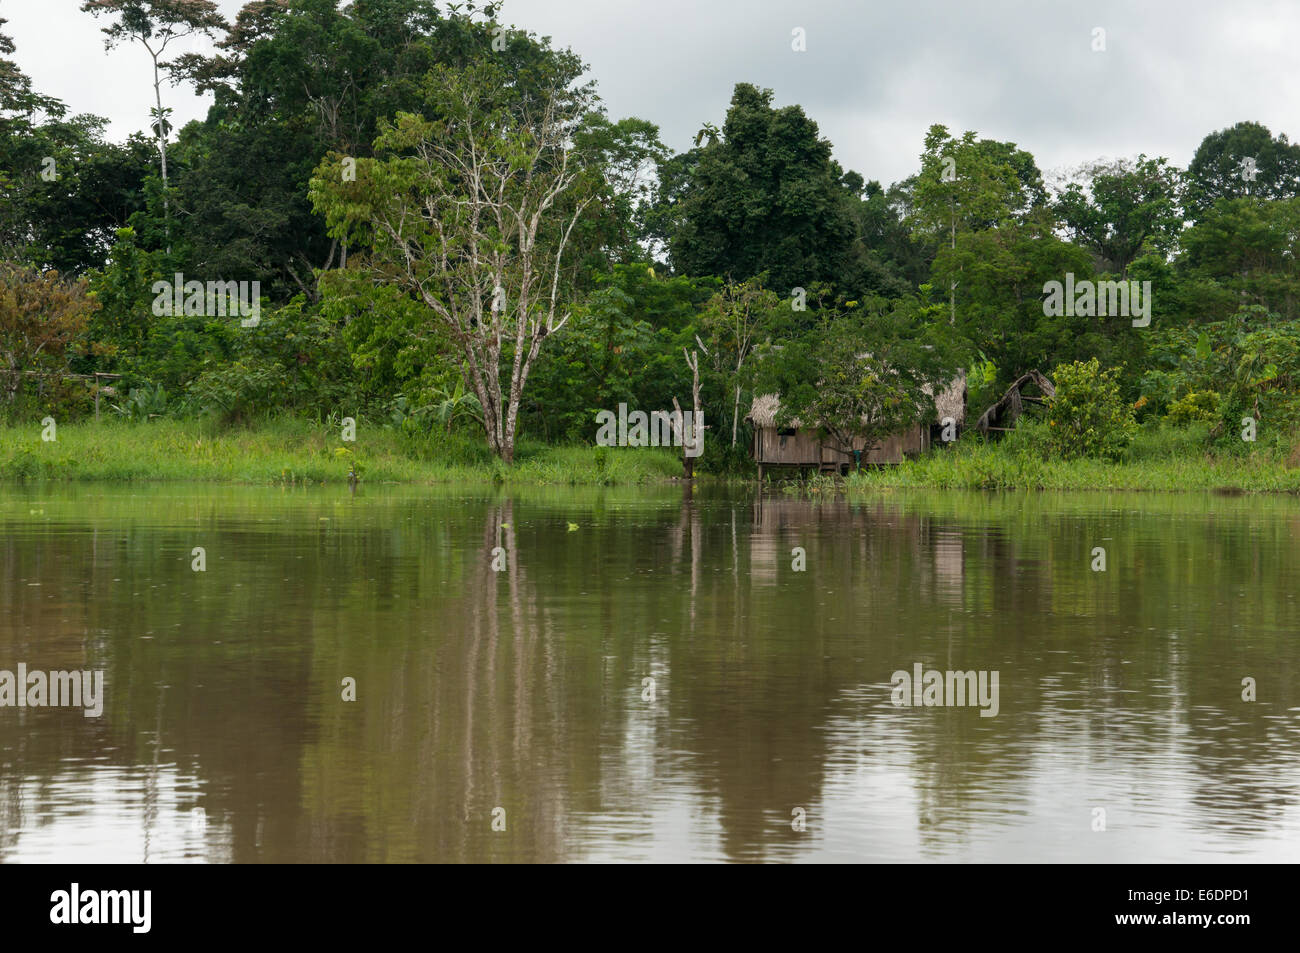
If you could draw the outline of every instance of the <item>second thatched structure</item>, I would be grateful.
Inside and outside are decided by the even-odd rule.
[[[1047,377],[1037,370],[1031,370],[1015,381],[1000,399],[992,405],[981,415],[976,425],[977,430],[986,436],[1012,430],[1016,421],[1024,412],[1026,402],[1042,404],[1055,395],[1054,385]],[[1039,390],[1039,396],[1023,394],[1023,389],[1032,384]]]

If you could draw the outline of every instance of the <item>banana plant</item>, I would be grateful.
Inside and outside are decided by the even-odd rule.
[[[445,391],[437,391],[444,398],[435,406],[435,415],[440,423],[444,424],[449,434],[455,418],[463,413],[471,417],[481,424],[483,420],[482,407],[477,397],[465,390],[463,381],[458,381],[450,394]]]
[[[167,408],[167,397],[163,385],[158,384],[151,388],[147,385],[130,390],[126,401],[121,404],[115,404],[111,407],[115,413],[133,420],[145,420],[164,415]]]

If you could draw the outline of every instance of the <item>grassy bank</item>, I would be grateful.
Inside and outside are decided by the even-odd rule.
[[[251,428],[223,429],[202,421],[161,419],[146,423],[108,419],[58,426],[56,441],[42,441],[40,425],[0,426],[0,481],[188,481],[259,485],[339,484],[354,466],[365,483],[543,486],[629,486],[662,483],[682,477],[681,461],[675,450],[653,448],[602,448],[519,442],[514,466],[506,467],[493,459],[478,435],[413,435],[361,423],[355,442],[343,442],[339,428],[290,419],[264,421]],[[1046,452],[1032,426],[990,445],[969,434],[958,443],[896,466],[853,473],[846,480],[818,479],[786,486],[787,492],[846,490],[851,493],[904,488],[949,490],[962,489],[1300,492],[1300,468],[1289,467],[1279,446],[1242,448],[1239,452],[1209,452],[1204,430],[1157,428],[1143,430],[1121,461],[1058,459]]]
[[[1038,433],[1030,426],[997,443],[985,443],[972,433],[950,449],[940,449],[897,466],[851,474],[846,481],[848,491],[889,488],[1061,490],[1096,490],[1300,492],[1300,469],[1288,466],[1282,446],[1250,446],[1211,453],[1204,429],[1156,427],[1141,430],[1121,461],[1053,458],[1043,447]]]
[[[286,419],[263,422],[250,429],[220,429],[204,422],[162,419],[144,423],[108,420],[59,425],[54,442],[41,440],[41,426],[0,426],[0,479],[88,481],[190,481],[272,485],[343,483],[354,466],[365,483],[557,485],[629,485],[662,482],[682,475],[681,459],[671,450],[551,446],[523,441],[517,446],[515,466],[506,467],[492,459],[481,438],[436,435],[433,439],[359,424],[355,442],[343,442],[339,428]]]

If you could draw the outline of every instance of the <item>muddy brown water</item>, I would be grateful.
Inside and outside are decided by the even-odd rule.
[[[510,492],[375,487],[299,490],[174,485],[124,488],[7,486],[0,490],[0,671],[103,671],[102,714],[75,707],[0,707],[0,860],[307,862],[656,860],[1097,861],[1300,860],[1300,500],[1167,494],[1012,494],[900,493],[853,501],[803,500],[700,489],[550,489]],[[894,686],[919,671],[997,673],[997,704],[935,704]],[[929,700],[955,701],[945,680]]]

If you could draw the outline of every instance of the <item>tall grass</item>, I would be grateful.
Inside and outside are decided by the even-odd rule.
[[[480,438],[452,434],[416,435],[359,422],[356,442],[343,442],[339,428],[291,418],[269,419],[247,429],[223,429],[207,421],[159,419],[144,423],[110,419],[57,426],[56,441],[43,442],[40,425],[0,426],[0,479],[111,481],[200,481],[272,485],[344,483],[353,469],[367,483],[554,485],[622,485],[664,481],[682,475],[681,460],[673,450],[656,448],[553,447],[523,440],[517,445],[515,465],[507,467],[493,458]]]
[[[848,490],[884,488],[1106,490],[1237,490],[1249,492],[1300,492],[1300,469],[1290,469],[1276,447],[1244,448],[1238,452],[1210,451],[1204,428],[1144,427],[1121,460],[1078,459],[1066,460],[1047,453],[1039,424],[1023,425],[999,442],[986,442],[971,432],[952,447],[938,448],[897,466],[851,473],[846,482]]]
[[[481,436],[470,434],[413,434],[360,421],[355,442],[342,442],[340,428],[293,418],[272,418],[248,428],[225,429],[209,421],[158,419],[146,423],[109,419],[59,425],[56,441],[43,442],[39,424],[0,425],[0,480],[201,481],[238,484],[289,485],[343,483],[354,469],[365,483],[566,486],[624,486],[666,482],[682,476],[679,452],[663,448],[604,448],[519,441],[514,465],[507,467],[492,457]],[[900,465],[852,473],[845,481],[821,476],[786,489],[812,495],[889,488],[1051,490],[1237,490],[1249,492],[1300,492],[1300,468],[1289,467],[1279,445],[1210,450],[1204,428],[1153,426],[1142,430],[1121,461],[1061,460],[1047,452],[1040,425],[1031,423],[990,444],[971,432],[951,447],[940,447]]]

